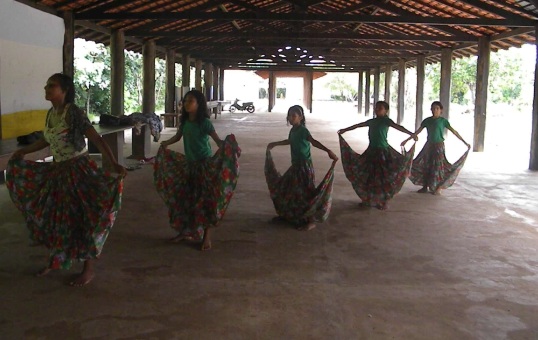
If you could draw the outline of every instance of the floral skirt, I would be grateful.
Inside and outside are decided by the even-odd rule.
[[[410,179],[414,185],[427,186],[431,191],[435,191],[439,189],[445,189],[453,185],[468,156],[469,150],[467,150],[453,165],[446,160],[444,142],[436,143],[427,142],[414,161],[411,170]]]
[[[223,145],[214,156],[198,161],[187,161],[183,154],[164,148],[160,148],[155,158],[154,169],[154,183],[159,194],[164,201],[168,208],[170,226],[180,234],[198,240],[203,238],[205,228],[209,226],[216,226],[223,216],[233,195],[239,175],[239,165],[238,161],[241,151],[233,134],[226,136]]]
[[[382,206],[396,194],[400,191],[408,175],[413,157],[415,145],[408,151],[403,150],[403,154],[399,153],[391,147],[385,148],[376,148],[368,147],[363,154],[359,154],[353,151],[340,134],[340,145],[342,162],[345,174],[347,178],[351,183],[355,191],[364,203],[374,206]]]
[[[293,164],[282,176],[276,169],[269,149],[266,153],[265,168],[264,168],[266,180],[277,215],[295,224],[304,224],[310,221],[317,222],[324,222],[328,217],[331,209],[335,162],[333,162],[329,170],[319,185],[315,187],[315,180],[314,169],[311,161],[305,161],[297,164]]]
[[[57,163],[36,162],[24,160],[9,160],[6,176],[6,184],[13,202],[24,215],[33,243],[45,245],[50,251],[49,267],[53,269],[68,269],[74,261],[80,261],[97,258],[100,254],[120,208],[123,188],[123,176],[116,177],[100,168],[87,156],[80,156],[69,160]]]

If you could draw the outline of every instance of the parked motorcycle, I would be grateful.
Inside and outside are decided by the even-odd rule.
[[[246,110],[247,112],[252,113],[255,111],[255,106],[254,108],[253,102],[245,102],[241,104],[237,103],[239,102],[239,99],[236,98],[234,101],[233,105],[232,103],[229,109],[230,112],[233,113],[237,110],[244,111]]]

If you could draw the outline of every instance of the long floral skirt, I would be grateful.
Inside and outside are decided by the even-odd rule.
[[[50,251],[49,267],[53,269],[68,269],[74,261],[81,261],[97,258],[100,254],[120,208],[123,188],[123,176],[116,177],[105,171],[87,156],[80,156],[69,160],[56,163],[37,162],[24,160],[10,160],[7,167],[6,184],[13,202],[24,215],[33,243],[45,245]]]
[[[271,198],[273,202],[276,212],[279,216],[295,224],[302,224],[310,222],[324,222],[328,217],[331,209],[335,162],[333,162],[326,175],[316,188],[314,170],[311,160],[292,165],[282,176],[276,169],[270,151],[267,149],[264,171]]]
[[[414,161],[411,169],[410,178],[413,184],[428,187],[430,191],[435,191],[439,189],[445,189],[453,185],[468,156],[469,149],[453,164],[449,163],[445,155],[445,147],[444,142],[436,143],[427,142]]]
[[[198,240],[203,239],[204,231],[208,226],[216,226],[223,217],[234,192],[239,174],[239,165],[238,161],[241,151],[233,134],[226,136],[223,145],[215,155],[206,159],[198,161],[187,161],[183,154],[164,148],[160,148],[155,159],[154,168],[154,183],[158,192],[168,208],[170,226],[180,234]]]
[[[389,200],[400,191],[409,173],[414,152],[415,147],[414,143],[409,151],[403,150],[403,154],[399,153],[391,147],[385,148],[376,148],[368,147],[363,154],[359,154],[353,151],[341,135],[339,136],[342,162],[345,174],[347,178],[351,183],[356,193],[365,204],[381,207]]]

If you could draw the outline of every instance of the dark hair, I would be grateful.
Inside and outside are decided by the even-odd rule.
[[[431,106],[434,106],[435,105],[440,107],[440,109],[443,109],[443,106],[441,102],[439,101],[435,101],[433,102],[432,102]]]
[[[302,118],[301,121],[301,125],[306,125],[305,115],[302,106],[298,105],[292,105],[288,110],[288,112],[286,118],[287,123],[289,126],[289,122],[288,118],[290,114],[294,111],[298,111]]]
[[[198,109],[196,115],[196,123],[201,124],[206,118],[210,118],[207,105],[206,99],[203,93],[197,90],[191,90],[186,93],[182,100],[183,104],[186,98],[186,97],[190,95],[196,99],[198,105]],[[185,105],[182,105],[180,119],[180,123],[182,126],[184,122],[188,120],[189,116],[188,112],[186,110]]]
[[[377,101],[375,105],[375,106],[380,105],[382,105],[388,113],[389,109],[389,104],[385,101]]]
[[[49,77],[49,80],[52,80],[57,81],[62,90],[62,91],[66,93],[65,98],[65,103],[74,103],[75,99],[74,85],[73,80],[70,76],[60,73],[56,73]]]

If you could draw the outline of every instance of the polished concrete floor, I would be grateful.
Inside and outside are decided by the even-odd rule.
[[[122,208],[97,266],[95,279],[85,288],[73,288],[65,284],[82,266],[77,266],[70,271],[56,271],[41,279],[33,276],[45,263],[47,253],[44,248],[30,247],[23,219],[11,202],[5,186],[0,187],[0,287],[2,294],[0,312],[0,339],[11,339],[538,339],[538,174],[508,163],[501,153],[471,154],[455,185],[438,196],[416,193],[417,188],[408,181],[386,211],[358,208],[359,200],[343,173],[341,164],[337,164],[331,215],[327,221],[308,232],[300,232],[287,225],[269,223],[274,214],[263,173],[265,147],[268,142],[285,139],[288,133],[284,113],[225,114],[212,122],[221,137],[234,132],[242,149],[240,178],[232,201],[219,229],[215,231],[212,251],[200,252],[197,245],[166,243],[174,234],[167,224],[167,210],[154,189],[151,164],[130,172],[126,179]],[[306,123],[314,137],[339,154],[336,130],[365,118],[308,114]],[[366,147],[366,130],[346,133],[345,137],[359,153]],[[313,158],[319,180],[331,162],[324,152],[313,149]],[[281,146],[273,152],[278,169],[284,171],[289,164],[289,150]],[[463,146],[447,141],[447,150],[460,154]],[[405,136],[391,129],[391,141],[394,146]],[[174,131],[166,128],[162,138],[169,138]],[[171,148],[182,150],[181,142]]]

